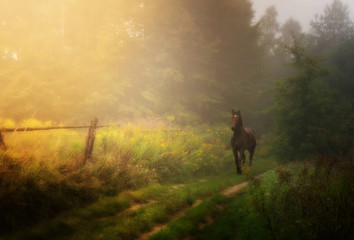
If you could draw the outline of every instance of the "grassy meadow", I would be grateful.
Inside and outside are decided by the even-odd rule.
[[[236,174],[232,152],[229,146],[231,132],[227,126],[205,126],[187,129],[172,129],[165,127],[144,127],[140,125],[127,125],[119,127],[101,128],[97,130],[93,157],[83,165],[83,154],[86,130],[58,130],[8,133],[4,134],[8,150],[0,153],[0,180],[1,188],[0,203],[1,239],[125,239],[157,239],[318,239],[328,235],[338,239],[350,239],[353,207],[353,164],[348,162],[340,162],[333,165],[333,161],[324,158],[321,162],[294,162],[280,165],[269,155],[270,147],[260,138],[256,152],[254,164],[251,168],[245,165],[242,176]],[[249,186],[230,196],[223,195],[223,190],[246,181],[250,182]],[[54,123],[43,123],[33,119],[22,123],[32,127],[48,126]],[[254,177],[264,173],[262,178]],[[6,127],[12,127],[9,121]]]
[[[274,169],[266,172],[262,178],[250,179],[250,185],[233,196],[229,197],[217,194],[195,207],[190,209],[182,216],[172,221],[163,229],[153,235],[148,239],[161,240],[193,239],[198,240],[231,239],[239,240],[248,239],[342,239],[351,239],[354,233],[352,228],[353,218],[353,164],[342,163],[330,170],[324,166],[314,165],[308,162],[296,162],[290,164],[278,166]]]
[[[1,215],[0,219],[1,233],[4,234],[22,229],[27,226],[34,226],[46,219],[51,219],[61,213],[86,206],[92,210],[83,210],[93,213],[78,213],[86,218],[104,216],[121,211],[137,202],[142,204],[151,201],[156,201],[160,198],[167,202],[151,206],[154,217],[146,222],[164,221],[181,208],[194,203],[198,197],[208,196],[235,182],[235,166],[229,143],[231,132],[227,126],[205,126],[198,128],[178,130],[161,127],[149,128],[138,125],[127,125],[120,127],[101,128],[97,130],[95,144],[92,157],[85,165],[82,160],[85,140],[87,130],[57,130],[7,133],[3,134],[8,148],[6,152],[0,151],[0,182],[1,186],[0,207]],[[192,190],[179,194],[169,194],[169,190],[172,185],[199,182],[201,178],[209,183],[201,183],[203,190]],[[141,193],[144,197],[119,197],[118,201],[114,198],[119,194],[146,188],[148,192],[152,189],[153,193],[150,200],[149,194]],[[18,124],[21,126],[34,127],[50,126],[54,123],[48,122],[44,123],[31,119]],[[274,165],[266,165],[250,170],[255,174]],[[3,122],[3,127],[12,127],[16,124],[8,120]],[[103,205],[103,209],[97,210],[94,206],[88,205],[98,201],[97,206]],[[210,178],[214,179],[216,186],[210,183]],[[201,191],[201,193],[191,193],[190,191]],[[250,172],[249,168],[245,168],[245,172]],[[149,227],[145,226],[142,231]]]

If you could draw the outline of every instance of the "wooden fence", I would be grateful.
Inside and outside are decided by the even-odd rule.
[[[19,132],[36,131],[45,130],[64,129],[77,129],[88,128],[88,132],[86,138],[84,151],[83,156],[83,164],[86,164],[87,160],[91,158],[92,152],[93,150],[96,133],[96,129],[99,128],[112,126],[114,125],[98,125],[98,119],[96,118],[91,121],[90,125],[84,126],[76,126],[54,127],[43,127],[29,128],[31,127],[25,128],[0,128],[0,149],[6,151],[7,147],[4,140],[4,136],[3,133],[10,132]]]

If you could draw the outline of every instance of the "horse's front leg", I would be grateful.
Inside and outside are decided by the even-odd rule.
[[[234,155],[236,168],[237,174],[242,174],[241,166],[240,161],[238,157],[238,150],[233,147],[232,150],[233,148],[233,153]]]
[[[242,165],[245,164],[246,157],[244,151],[245,150],[240,150],[240,154]]]

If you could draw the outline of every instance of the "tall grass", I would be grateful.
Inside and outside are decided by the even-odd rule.
[[[354,184],[353,164],[350,162],[341,162],[331,166],[322,163],[315,165],[306,165],[302,167],[298,167],[296,171],[287,169],[278,169],[276,172],[277,179],[264,185],[260,181],[256,181],[251,184],[251,200],[253,208],[263,217],[265,228],[272,239],[351,239],[354,233],[352,228],[354,221],[353,217],[354,209],[353,205],[354,199]]]
[[[217,174],[228,170],[232,158],[231,153],[227,148],[230,134],[227,128],[219,127],[194,129],[179,131],[162,129],[149,129],[139,126],[128,125],[121,128],[98,129],[93,155],[87,164],[82,165],[82,155],[86,131],[58,130],[35,132],[27,132],[7,133],[4,138],[9,148],[8,152],[0,152],[0,233],[21,227],[55,215],[64,210],[73,208],[96,200],[101,196],[112,196],[124,190],[137,188],[152,182],[181,182],[196,175]],[[49,125],[52,123],[42,123],[33,119],[22,124],[29,127]]]
[[[328,165],[321,164],[315,165],[309,163],[297,162],[278,167],[275,171],[269,171],[260,179],[254,179],[247,188],[239,193],[233,198],[224,199],[216,196],[189,211],[186,215],[170,223],[168,227],[154,235],[150,239],[243,239],[353,239],[353,226],[353,182],[353,164],[349,162],[341,162],[328,169]]]

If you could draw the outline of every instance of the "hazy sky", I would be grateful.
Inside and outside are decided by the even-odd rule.
[[[282,23],[289,18],[292,17],[300,22],[302,26],[304,31],[308,31],[310,21],[314,19],[315,14],[323,14],[325,6],[333,2],[333,0],[251,0],[253,3],[253,8],[255,9],[256,13],[255,19],[258,20],[264,13],[267,8],[274,4],[278,12],[278,22]],[[342,2],[347,4],[349,8],[350,14],[351,19],[354,20],[354,0],[342,0]]]

